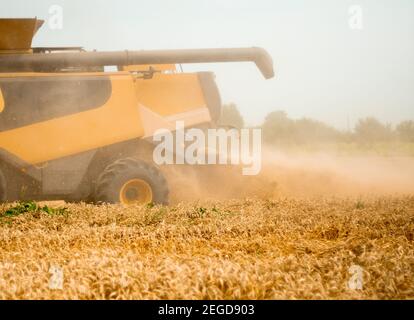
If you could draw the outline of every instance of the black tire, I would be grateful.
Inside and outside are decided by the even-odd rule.
[[[123,188],[130,180],[143,180],[148,184],[151,190],[151,202],[155,204],[168,205],[168,201],[169,191],[166,179],[156,166],[135,158],[125,158],[116,161],[106,167],[105,169],[98,178],[95,191],[95,202],[100,203],[121,203],[120,195]]]

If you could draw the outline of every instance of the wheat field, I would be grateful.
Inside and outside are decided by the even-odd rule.
[[[243,177],[237,168],[219,168],[194,171],[190,168],[175,169],[166,174],[170,185],[172,202],[170,207],[73,204],[61,202],[32,204],[22,212],[13,211],[17,204],[0,204],[0,299],[414,299],[414,162],[412,158],[348,158],[323,155],[295,156],[271,153],[264,158],[262,172],[260,176]]]
[[[317,197],[310,199],[279,198],[271,200],[253,199],[218,201],[210,203],[189,202],[166,207],[136,206],[132,207],[80,204],[64,204],[68,210],[52,212],[37,210],[14,216],[4,214],[13,204],[1,205],[0,232],[0,299],[414,299],[414,196],[402,196],[354,197]],[[362,269],[362,289],[350,288],[349,281],[353,275],[351,265]],[[61,270],[63,282],[60,288],[50,286],[53,268]],[[61,202],[50,206],[60,207]]]

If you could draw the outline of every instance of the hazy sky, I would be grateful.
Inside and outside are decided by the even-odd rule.
[[[249,124],[260,124],[266,115],[273,110],[284,110],[292,117],[297,118],[306,116],[328,122],[340,128],[347,128],[347,118],[352,126],[359,117],[374,116],[385,122],[395,123],[405,119],[414,119],[414,0],[286,0],[282,1],[268,0],[121,0],[115,1],[91,0],[39,0],[35,1],[17,0],[9,1],[1,0],[0,5],[0,17],[36,17],[48,20],[50,6],[56,4],[63,7],[63,29],[51,30],[47,24],[40,30],[34,41],[33,46],[83,46],[88,49],[105,50],[261,46],[267,49],[274,59],[277,75],[275,79],[265,81],[253,64],[245,63],[184,66],[184,70],[210,70],[215,72],[224,102],[235,102]],[[349,22],[351,15],[348,8],[353,5],[361,5],[363,30],[350,29]]]

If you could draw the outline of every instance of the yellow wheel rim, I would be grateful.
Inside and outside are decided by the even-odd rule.
[[[124,183],[120,191],[120,202],[127,205],[134,204],[144,204],[152,202],[153,198],[152,190],[150,185],[145,181],[141,179],[132,179]]]

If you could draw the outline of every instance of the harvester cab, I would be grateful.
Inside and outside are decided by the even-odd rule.
[[[168,184],[163,174],[148,156],[153,147],[148,140],[158,128],[169,128],[177,121],[183,121],[186,127],[202,127],[214,125],[220,116],[222,103],[212,72],[189,73],[177,72],[176,65],[188,63],[236,62],[250,61],[255,63],[266,79],[274,76],[272,59],[264,49],[256,48],[159,50],[149,51],[87,52],[80,47],[59,48],[53,47],[32,48],[32,39],[44,22],[40,19],[0,19],[0,200],[7,201],[34,199],[60,199],[76,201],[88,200],[99,202],[132,204],[152,202],[162,204],[168,203]],[[104,72],[106,66],[117,66],[116,71]]]

